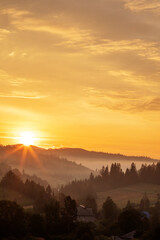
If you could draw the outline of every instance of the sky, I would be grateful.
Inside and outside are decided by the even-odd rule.
[[[0,144],[17,144],[21,131],[30,131],[34,133],[36,140],[34,144],[45,147],[80,147],[91,150],[148,156],[160,158],[160,44],[160,0],[48,0],[0,0]]]

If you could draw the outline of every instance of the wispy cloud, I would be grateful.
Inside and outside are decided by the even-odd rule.
[[[140,39],[124,40],[118,40],[118,41],[110,39],[97,37],[92,34],[93,31],[87,29],[81,28],[76,27],[65,24],[65,25],[58,24],[53,21],[52,24],[46,20],[41,20],[43,19],[33,17],[31,13],[25,11],[21,11],[14,9],[10,9],[5,11],[12,16],[12,24],[19,30],[24,31],[28,31],[48,33],[54,36],[60,36],[61,40],[54,47],[65,46],[66,48],[70,48],[77,51],[86,51],[91,54],[97,55],[104,54],[109,54],[115,52],[133,52],[140,56],[150,60],[156,61],[160,61],[160,42],[149,41]],[[8,56],[14,56],[16,52],[11,52]]]
[[[21,92],[23,93],[19,92],[20,93],[16,92],[14,92],[10,94],[0,94],[0,98],[10,98],[25,99],[31,99],[36,100],[45,98],[48,96],[43,96],[32,93],[27,93]]]
[[[33,87],[32,87],[33,83],[35,83],[35,81],[33,80],[20,77],[16,77],[9,74],[5,71],[4,70],[0,70],[0,81],[1,85],[0,94],[0,98],[6,98],[25,99],[31,99],[35,100],[42,99],[47,97],[47,95],[40,94],[38,91],[34,91]],[[24,86],[26,86],[26,91],[24,91]],[[32,90],[31,91],[31,86],[32,88]]]
[[[5,37],[9,35],[7,34],[10,34],[10,31],[6,29],[2,28],[0,28],[0,40],[4,40]]]
[[[97,108],[106,108],[114,111],[118,111],[134,113],[138,112],[155,111],[160,111],[160,98],[158,97],[154,97],[154,95],[145,95],[139,92],[133,91],[135,90],[121,91],[110,91],[100,90],[92,88],[91,88],[87,90],[88,94],[88,98],[87,99],[89,103]]]
[[[21,77],[17,77],[13,76],[5,71],[0,69],[0,80],[1,84],[6,83],[6,82],[11,86],[19,86],[23,84],[28,80],[26,79]]]
[[[5,9],[0,12],[3,14],[8,14],[11,18],[11,24],[19,30],[24,31],[30,31],[47,33],[60,36],[64,39],[68,40],[67,44],[72,44],[75,42],[82,42],[87,39],[88,40],[90,40],[90,35],[88,31],[65,24],[61,24],[61,25],[56,22],[56,20],[51,22],[41,18],[34,17],[32,13],[28,11],[23,11],[12,8],[13,9]]]
[[[142,11],[146,11],[144,10],[152,11],[158,14],[159,16],[160,12],[160,4],[159,0],[151,0],[153,1],[149,0],[124,0],[125,4],[126,7],[133,11],[137,11],[135,12]]]
[[[133,52],[137,54],[137,55],[145,58],[146,59],[154,60],[156,61],[160,61],[160,42],[151,42],[138,39],[130,40],[131,41],[126,40],[118,41],[114,41],[110,39],[106,39],[100,43],[95,44],[91,44],[87,46],[84,47],[88,49],[94,54],[108,54],[116,52]]]

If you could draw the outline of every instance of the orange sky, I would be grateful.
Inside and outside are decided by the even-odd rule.
[[[0,144],[12,144],[19,143],[18,138],[21,131],[33,131],[37,139],[35,144],[40,146],[49,147],[55,146],[78,147],[95,150],[126,154],[145,155],[160,158],[160,43],[160,0],[48,0],[0,0]]]

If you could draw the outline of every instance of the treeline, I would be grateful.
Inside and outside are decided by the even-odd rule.
[[[29,180],[27,179],[24,183],[21,179],[21,178],[12,171],[10,169],[10,171],[6,173],[6,174],[2,179],[0,183],[0,187],[4,187],[3,188],[12,190],[21,194],[33,200],[35,210],[40,211],[42,210],[46,202],[47,201],[51,198],[52,198],[53,193],[51,188],[49,184],[45,189],[45,187],[38,184],[31,180]]]
[[[4,177],[6,173],[10,171],[14,172],[18,177],[19,175],[19,179],[20,177],[24,183],[27,179],[31,181],[35,181],[34,182],[39,184],[45,187],[49,186],[48,185],[48,182],[47,181],[42,179],[34,174],[35,175],[30,175],[25,172],[24,169],[21,173],[17,168],[14,169],[5,162],[0,162],[0,180]]]
[[[61,191],[66,194],[68,194],[72,196],[77,199],[80,198],[84,198],[88,193],[89,192],[94,196],[96,196],[96,192],[102,191],[106,191],[108,189],[126,186],[138,183],[160,184],[160,164],[159,162],[156,164],[148,165],[142,164],[141,168],[137,171],[135,163],[132,163],[130,168],[127,168],[125,172],[123,171],[122,170],[120,163],[113,163],[110,168],[110,171],[108,167],[108,166],[102,168],[99,174],[95,176],[94,176],[92,172],[90,176],[88,179],[82,180],[76,180],[66,185],[61,187]]]

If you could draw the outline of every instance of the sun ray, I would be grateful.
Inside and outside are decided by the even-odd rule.
[[[29,150],[32,156],[41,169],[45,170],[43,169],[45,169],[42,163],[39,159],[37,155],[33,149],[32,150],[32,146],[29,146]]]
[[[20,162],[20,171],[22,171],[25,164],[27,152],[28,152],[28,148],[24,146],[23,149],[22,156]]]
[[[30,161],[35,162],[41,169],[45,170],[45,169],[37,154],[32,145],[34,144],[34,140],[38,139],[34,137],[36,135],[31,131],[23,131],[22,133],[21,131],[19,137],[16,137],[19,139],[20,145],[16,145],[11,148],[7,151],[6,152],[1,158],[2,159],[6,159],[10,157],[17,152],[20,151],[20,155],[18,154],[17,156],[19,160],[18,167],[21,172],[28,162],[29,166],[31,162],[28,161]]]

